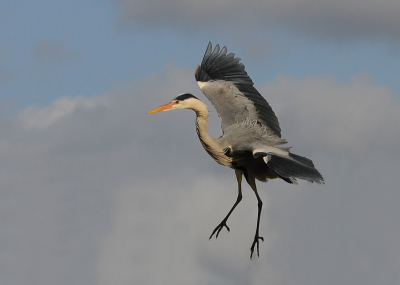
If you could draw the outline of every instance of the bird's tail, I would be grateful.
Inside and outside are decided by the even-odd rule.
[[[287,182],[290,183],[297,184],[296,178],[306,180],[310,182],[314,182],[320,184],[324,184],[324,180],[322,176],[319,172],[314,166],[313,162],[310,159],[291,153],[286,157],[270,154],[264,157],[264,161],[266,162],[270,169],[274,171],[277,175]]]

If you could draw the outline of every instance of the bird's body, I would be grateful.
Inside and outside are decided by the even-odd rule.
[[[269,178],[277,178],[278,176],[268,168],[262,157],[254,158],[252,151],[247,147],[255,142],[251,139],[258,136],[260,143],[269,143],[280,142],[283,140],[274,136],[269,137],[268,129],[264,128],[259,124],[246,120],[233,125],[228,128],[226,133],[217,140],[209,136],[207,130],[207,118],[208,114],[206,105],[197,99],[193,99],[197,101],[191,104],[196,106],[201,112],[197,111],[196,126],[196,131],[203,147],[210,156],[219,164],[230,167],[243,173],[249,172],[257,179],[264,182]]]
[[[212,138],[207,131],[207,123],[208,113],[207,106],[194,96],[187,93],[178,96],[170,102],[150,112],[152,113],[174,109],[193,109],[196,113],[196,130],[202,145],[206,151],[217,163],[234,169],[238,183],[238,197],[230,212],[214,230],[209,239],[216,233],[217,238],[223,226],[229,230],[226,222],[230,215],[242,198],[241,184],[242,174],[258,198],[258,215],[256,232],[251,249],[251,258],[256,244],[259,253],[259,238],[259,226],[262,203],[257,191],[255,179],[265,182],[269,179],[280,178],[289,183],[297,184],[296,178],[318,183],[324,183],[321,174],[315,169],[311,160],[291,153],[287,147],[281,147],[288,142],[281,138],[281,131],[277,117],[268,103],[253,86],[253,82],[244,69],[244,65],[239,62],[241,58],[235,58],[233,54],[226,54],[226,47],[220,50],[218,44],[213,51],[210,42],[201,64],[196,68],[195,77],[201,90],[211,102],[217,111],[220,118],[223,134],[219,139]]]

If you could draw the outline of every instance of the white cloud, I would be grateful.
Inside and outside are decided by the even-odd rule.
[[[397,269],[400,265],[398,238],[400,231],[397,218],[400,214],[397,167],[399,158],[398,145],[399,101],[393,91],[362,75],[356,76],[350,83],[339,83],[329,77],[312,77],[302,80],[282,77],[259,88],[278,115],[284,135],[293,147],[293,152],[310,157],[326,179],[326,185],[317,185],[301,182],[298,187],[279,181],[258,184],[260,194],[265,203],[260,230],[266,241],[260,245],[260,258],[249,259],[250,247],[254,233],[257,213],[256,199],[248,186],[244,185],[244,198],[228,222],[232,232],[223,231],[217,240],[208,241],[208,237],[235,201],[237,192],[233,171],[218,165],[202,150],[195,132],[193,111],[183,110],[144,115],[148,111],[166,102],[181,92],[199,93],[191,70],[169,65],[152,77],[124,85],[118,85],[106,95],[85,100],[64,98],[43,109],[24,110],[18,118],[24,125],[12,120],[1,120],[0,162],[0,177],[2,184],[0,195],[0,263],[2,283],[35,284],[224,284],[395,284],[400,277]],[[212,124],[213,133],[219,131],[219,124]],[[34,122],[28,130],[25,123],[30,121]]]
[[[397,15],[400,8],[400,3],[395,0],[386,0],[382,1],[374,0],[369,1],[355,0],[345,1],[279,0],[260,1],[256,0],[244,2],[236,0],[214,1],[192,1],[172,0],[168,1],[152,0],[148,1],[138,0],[121,0],[115,1],[125,19],[140,25],[151,27],[170,26],[193,31],[201,31],[205,28],[215,30],[221,28],[247,31],[257,29],[264,29],[269,25],[276,25],[289,28],[295,32],[299,32],[331,38],[351,39],[358,38],[375,38],[399,41],[400,29],[400,22]]]
[[[53,102],[50,106],[43,108],[39,109],[35,106],[31,106],[27,108],[20,113],[19,118],[21,123],[26,129],[30,129],[34,128],[41,129],[45,128],[56,122],[62,118],[69,115],[77,109],[86,110],[92,109],[99,106],[104,106],[108,103],[105,97],[90,98],[86,98],[80,97],[72,99],[68,97],[63,97]]]

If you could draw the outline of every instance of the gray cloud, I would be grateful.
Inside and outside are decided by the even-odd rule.
[[[284,135],[293,146],[292,151],[309,154],[314,160],[328,183],[318,189],[308,189],[306,184],[298,193],[283,188],[285,195],[284,203],[274,203],[271,207],[270,215],[280,217],[272,222],[280,230],[279,237],[269,257],[275,260],[283,284],[332,284],[345,283],[358,284],[395,283],[400,280],[400,276],[396,269],[400,264],[400,247],[395,241],[400,230],[395,219],[400,214],[395,205],[400,196],[396,186],[400,181],[396,174],[400,136],[397,130],[400,121],[399,96],[387,87],[376,85],[370,77],[361,74],[354,77],[349,84],[338,83],[331,77],[311,77],[302,81],[281,77],[277,81],[263,86],[264,94],[277,100],[273,105],[280,116]],[[282,196],[274,192],[273,196]]]
[[[352,77],[349,84],[338,84],[331,76],[319,77],[311,77],[300,81],[278,76],[277,81],[266,85],[264,94],[272,94],[281,100],[274,105],[277,112],[282,112],[287,115],[282,118],[290,126],[295,127],[289,135],[296,135],[302,146],[309,146],[313,149],[323,147],[331,152],[335,151],[339,153],[346,151],[356,156],[363,154],[368,150],[374,149],[374,153],[381,151],[391,149],[395,150],[400,139],[400,133],[396,131],[400,118],[398,94],[386,86],[375,85],[374,79],[364,73]],[[302,117],[303,112],[309,113],[308,117]],[[303,121],[298,121],[301,116]],[[319,143],[315,144],[316,139]]]
[[[217,31],[221,28],[231,28],[236,31],[249,32],[249,30],[262,30],[267,27],[278,26],[288,28],[295,33],[303,33],[324,38],[347,39],[374,38],[398,41],[400,36],[400,21],[397,15],[400,8],[400,4],[397,0],[371,1],[366,2],[361,0],[339,1],[288,0],[280,1],[249,1],[245,3],[237,0],[213,1],[193,1],[173,0],[167,1],[153,0],[149,1],[135,0],[115,0],[116,5],[120,8],[121,14],[125,20],[148,27],[163,27],[168,26],[192,31],[202,31],[206,29]]]
[[[344,85],[328,77],[311,77],[303,80],[281,77],[275,81],[259,87],[278,115],[283,132],[294,152],[312,158],[326,180],[326,185],[316,185],[302,182],[296,187],[277,180],[258,184],[260,194],[265,203],[260,230],[265,239],[261,246],[261,258],[249,261],[251,240],[254,233],[257,210],[255,196],[246,184],[244,191],[244,199],[229,219],[230,233],[222,232],[218,240],[207,241],[209,234],[230,208],[236,197],[236,183],[233,171],[215,164],[202,149],[195,133],[193,112],[186,110],[145,115],[147,111],[170,100],[177,94],[190,91],[202,98],[193,78],[193,71],[170,65],[153,76],[130,84],[118,85],[106,95],[89,99],[60,99],[44,109],[31,108],[22,112],[18,118],[0,121],[2,136],[0,144],[2,189],[0,193],[0,253],[1,283],[35,284],[271,284],[395,284],[400,278],[398,271],[400,264],[398,237],[400,233],[397,218],[400,214],[397,170],[400,104],[397,95],[387,87],[376,85],[371,78],[360,74]],[[220,131],[215,112],[211,116],[211,132],[217,136]],[[27,128],[30,117],[34,123]]]

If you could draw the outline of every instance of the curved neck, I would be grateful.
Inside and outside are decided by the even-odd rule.
[[[216,140],[211,137],[208,133],[207,126],[207,117],[204,117],[204,115],[202,113],[196,112],[197,117],[196,118],[196,131],[201,142],[204,148],[207,150],[205,145],[212,145],[217,142],[216,141]]]
[[[227,166],[231,166],[231,159],[225,155],[224,151],[219,145],[217,140],[211,137],[208,133],[207,128],[208,111],[206,105],[200,101],[199,102],[193,110],[195,111],[197,116],[196,119],[196,131],[203,147],[210,156],[218,163]]]
[[[201,101],[197,101],[195,106],[192,106],[195,108],[191,108],[196,112],[196,131],[201,142],[204,148],[207,150],[206,146],[211,146],[215,144],[216,140],[211,137],[208,133],[207,127],[208,111],[207,106],[203,103]]]

